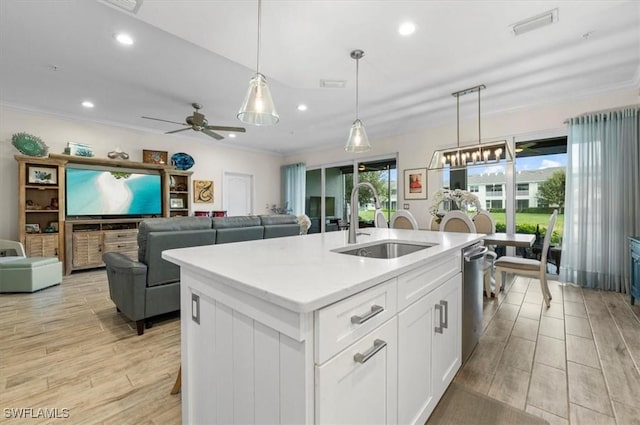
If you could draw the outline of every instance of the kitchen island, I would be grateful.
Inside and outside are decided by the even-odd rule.
[[[424,423],[453,378],[461,364],[461,249],[481,240],[484,235],[371,228],[359,236],[357,245],[347,245],[347,231],[172,250],[163,252],[164,258],[181,266],[182,396],[183,424],[272,423]],[[337,252],[356,247],[372,245],[379,241],[397,241],[430,247],[392,259],[369,258]]]

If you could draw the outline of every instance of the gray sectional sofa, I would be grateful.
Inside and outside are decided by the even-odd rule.
[[[180,217],[148,219],[141,222],[138,231],[138,261],[134,261],[120,253],[104,253],[103,258],[107,272],[110,296],[118,311],[131,320],[135,321],[138,335],[143,335],[145,327],[151,327],[151,317],[180,310],[180,274],[179,267],[160,258],[163,250],[206,245],[228,243],[268,238],[300,235],[300,228],[295,215],[266,215],[264,216],[206,217]]]

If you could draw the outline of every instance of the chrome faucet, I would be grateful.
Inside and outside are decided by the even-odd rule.
[[[358,202],[356,196],[360,187],[365,186],[369,188],[373,193],[375,204],[376,210],[381,208],[378,195],[376,189],[371,183],[367,182],[360,182],[353,187],[351,195],[351,204],[349,232],[348,243],[351,244],[355,244],[357,235],[358,225]]]

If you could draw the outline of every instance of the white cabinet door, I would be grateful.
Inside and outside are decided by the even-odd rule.
[[[432,386],[431,360],[432,356],[432,335],[434,331],[436,316],[434,312],[435,296],[431,294],[423,297],[398,315],[398,407],[398,424],[424,424],[437,403]]]
[[[434,323],[432,338],[432,373],[434,394],[439,399],[453,379],[461,364],[461,295],[462,275],[460,273],[446,282],[433,293],[434,299]]]
[[[316,424],[392,424],[397,422],[397,325],[395,317],[365,336],[320,366],[316,366]]]
[[[461,312],[460,308],[461,298],[461,275],[459,273],[398,314],[398,424],[424,424],[430,415],[460,366],[461,346],[460,338]],[[430,278],[425,276],[425,281]]]

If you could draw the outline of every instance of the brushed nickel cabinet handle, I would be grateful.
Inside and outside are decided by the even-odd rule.
[[[366,362],[378,352],[384,348],[388,344],[384,341],[379,339],[375,339],[372,347],[364,353],[356,353],[354,356],[354,361],[362,364]]]
[[[355,315],[351,317],[351,323],[356,324],[362,324],[384,311],[384,307],[377,305],[373,305],[368,313],[364,314],[363,316]]]
[[[438,315],[439,325],[434,327],[434,332],[442,334],[443,332],[443,325],[442,327],[443,321],[443,309],[441,304],[435,304],[434,309],[438,311]]]
[[[444,312],[444,319],[442,322],[442,327],[446,329],[447,327],[448,329],[448,301],[444,300],[443,300],[439,303],[443,306]]]

